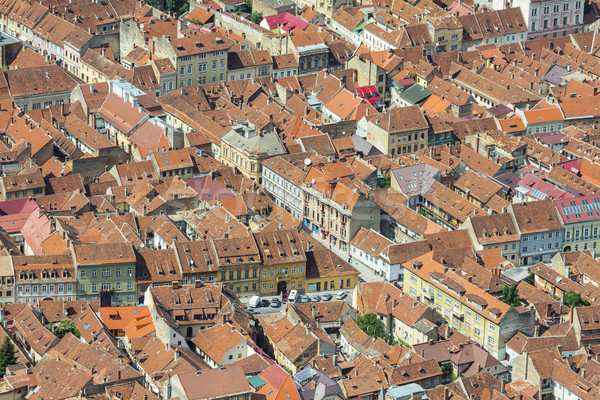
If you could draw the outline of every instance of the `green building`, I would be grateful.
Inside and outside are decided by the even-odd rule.
[[[73,245],[72,249],[77,281],[77,300],[101,300],[101,306],[130,306],[136,304],[136,257],[131,244],[127,243],[111,243],[109,244],[89,244]]]

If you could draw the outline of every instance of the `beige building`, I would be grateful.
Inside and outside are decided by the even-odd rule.
[[[435,52],[459,51],[462,50],[463,32],[463,28],[456,16],[452,14],[445,15],[447,16],[427,19],[426,23],[427,29],[435,47]]]
[[[367,189],[356,180],[341,182],[333,176],[322,171],[319,167],[315,166],[309,170],[304,179],[304,184],[302,188],[304,192],[304,226],[312,232],[313,236],[327,245],[341,250],[348,254],[350,250],[350,241],[362,227],[379,231],[380,225],[380,210],[375,204],[365,193]]]
[[[152,49],[155,56],[169,59],[177,72],[177,87],[191,86],[197,84],[203,84],[227,81],[228,50],[234,45],[234,41],[218,33],[208,33],[173,39],[169,37],[153,38]]]
[[[423,148],[427,147],[428,139],[428,124],[421,111],[418,105],[414,106],[392,109],[371,117],[368,120],[366,128],[367,140],[381,151],[392,156],[411,153]]]
[[[286,152],[277,134],[273,132],[263,134],[258,132],[253,124],[247,121],[238,121],[238,124],[233,126],[229,132],[222,137],[221,148],[220,161],[229,166],[235,167],[244,175],[254,180],[260,185],[262,182],[262,162],[267,159],[275,156],[285,154]]]

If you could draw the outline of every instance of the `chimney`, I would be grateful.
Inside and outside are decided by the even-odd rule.
[[[506,387],[506,381],[507,380],[503,379],[501,381],[501,394],[505,395],[506,394],[506,390],[505,385]]]
[[[174,360],[176,361],[178,360],[180,356],[180,352],[179,349],[176,349],[174,355]]]
[[[117,373],[117,381],[120,381],[121,379],[121,370],[118,370]]]
[[[449,390],[447,386],[444,387],[443,396],[443,400],[448,400],[449,396]]]

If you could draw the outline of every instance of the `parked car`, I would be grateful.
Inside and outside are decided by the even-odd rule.
[[[303,294],[300,298],[300,302],[302,303],[306,303],[310,302],[310,300],[308,296],[304,295]]]
[[[331,294],[327,293],[323,295],[322,298],[323,301],[329,301],[331,300],[333,296]]]
[[[270,305],[270,301],[267,299],[262,299],[260,303],[260,307],[268,307]]]
[[[281,302],[280,302],[279,298],[272,298],[271,303],[270,302],[271,307],[277,307],[281,306]]]
[[[336,294],[336,299],[341,300],[345,299],[347,295],[347,293],[343,291],[341,291]]]
[[[292,290],[289,292],[288,301],[290,301],[291,303],[295,303],[298,299],[298,294],[297,290]]]
[[[261,312],[259,311],[253,307],[248,307],[248,312],[249,310],[250,314],[257,314]]]
[[[283,292],[285,293],[282,293],[281,298],[282,303],[286,303],[288,300],[288,296],[287,292]]]
[[[320,296],[315,294],[315,295],[312,296],[311,301],[313,302],[317,302],[321,301],[321,297]]]

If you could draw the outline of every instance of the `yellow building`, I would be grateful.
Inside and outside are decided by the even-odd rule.
[[[253,124],[247,121],[239,121],[238,125],[234,125],[228,133],[223,136],[221,142],[220,161],[229,166],[234,167],[238,170],[245,176],[253,180],[259,184],[262,184],[262,162],[267,159],[275,156],[285,154],[286,152],[278,136],[275,132],[266,133],[258,132]]]
[[[166,37],[154,38],[151,52],[158,57],[169,59],[177,72],[177,84],[178,88],[200,84],[206,84],[227,81],[228,51],[236,42],[218,33],[214,33],[196,34],[189,37],[175,38]]]
[[[306,268],[306,259],[297,230],[291,229],[289,230],[280,230],[269,232],[263,232],[255,233],[254,236],[261,255],[262,263],[260,271],[260,284],[259,291],[261,295],[269,295],[285,293],[295,289],[297,290],[306,288],[306,282],[305,278]]]
[[[433,251],[404,265],[404,292],[431,307],[444,317],[450,326],[462,334],[474,340],[492,355],[500,360],[505,358],[505,342],[511,338],[518,330],[528,335],[532,335],[534,330],[535,316],[534,311],[521,307],[517,310],[472,283],[472,277],[464,277],[449,270],[433,259]]]
[[[331,290],[339,290],[354,289],[358,283],[359,271],[346,261],[328,249],[317,250],[306,252],[307,265],[306,278],[308,292]]]

